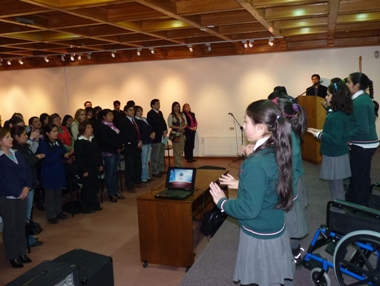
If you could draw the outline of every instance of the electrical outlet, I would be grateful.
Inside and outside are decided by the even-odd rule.
[[[234,127],[230,127],[230,130],[234,130]]]

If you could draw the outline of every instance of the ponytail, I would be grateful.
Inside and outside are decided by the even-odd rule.
[[[278,106],[270,100],[259,100],[249,105],[246,111],[247,116],[251,118],[255,124],[261,123],[266,125],[271,136],[265,143],[257,148],[256,151],[272,147],[274,148],[277,163],[279,170],[279,180],[276,188],[278,197],[278,203],[276,207],[287,211],[291,209],[293,201],[292,178],[292,149],[291,128],[289,123]]]

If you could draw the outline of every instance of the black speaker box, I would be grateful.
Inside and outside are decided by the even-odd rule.
[[[97,286],[101,285],[104,286],[113,286],[114,284],[113,267],[112,258],[110,257],[88,251],[81,249],[75,249],[62,255],[53,260],[55,262],[69,263],[69,264],[77,266],[79,273],[79,279],[80,285],[84,285]]]
[[[78,268],[74,265],[66,263],[60,262],[48,261],[44,261],[6,285],[7,286],[19,286],[23,285],[34,286],[56,286],[54,285],[80,286],[78,275]]]

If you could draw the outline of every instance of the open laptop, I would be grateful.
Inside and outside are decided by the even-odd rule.
[[[160,192],[155,195],[156,198],[172,199],[183,200],[193,194],[195,185],[196,172],[196,168],[189,168],[169,167],[167,172],[166,185],[165,184],[166,189]]]

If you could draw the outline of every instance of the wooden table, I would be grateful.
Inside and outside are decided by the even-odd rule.
[[[159,264],[180,267],[190,267],[194,262],[194,250],[193,219],[201,218],[204,212],[213,207],[213,202],[209,190],[209,185],[212,181],[216,182],[221,175],[229,172],[225,170],[220,170],[198,169],[197,171],[195,184],[196,190],[193,195],[184,200],[157,199],[153,196],[161,190],[150,191],[137,198],[138,219],[139,229],[140,254],[141,260],[146,268],[148,263]]]

